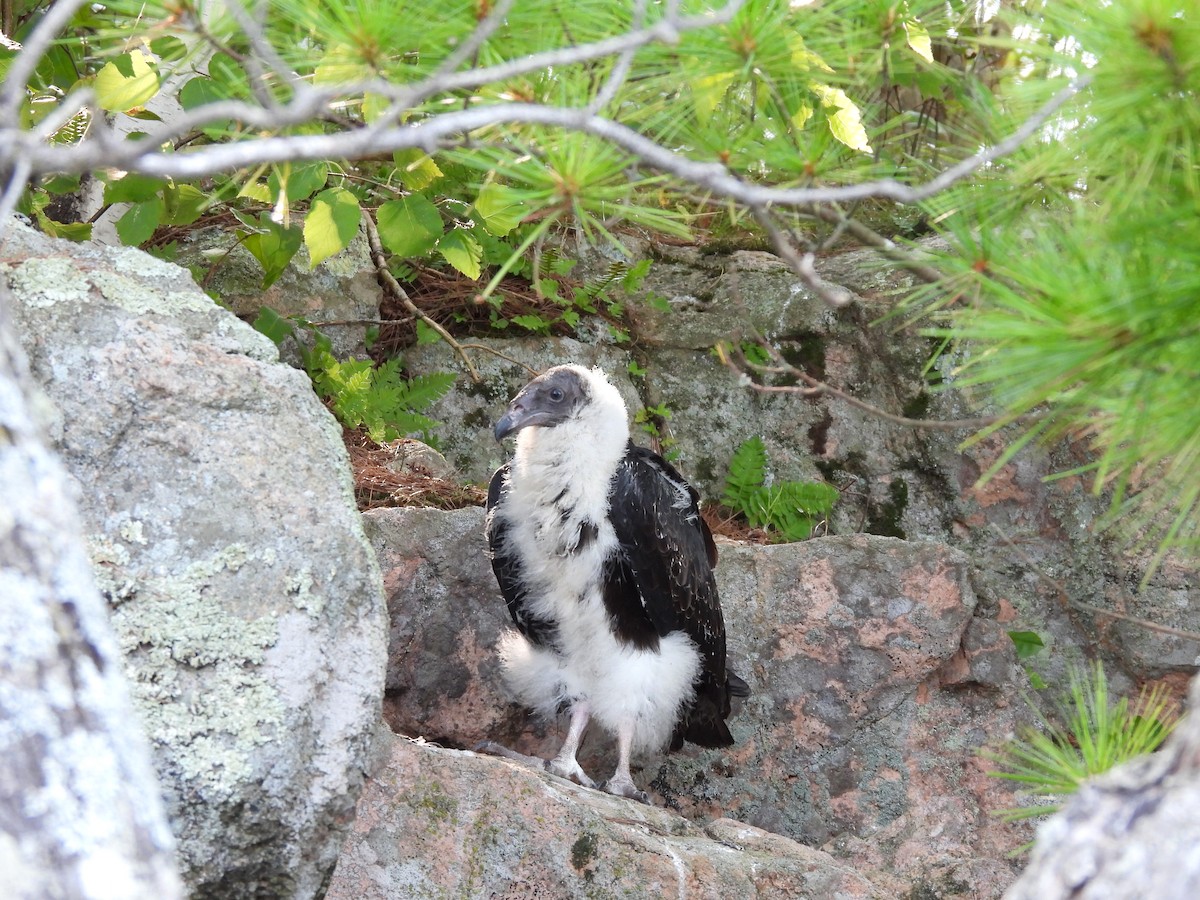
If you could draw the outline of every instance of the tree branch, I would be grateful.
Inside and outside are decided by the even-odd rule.
[[[18,111],[28,84],[37,66],[58,34],[66,27],[76,12],[83,4],[83,0],[56,0],[49,8],[27,38],[22,49],[13,59],[0,86],[0,121],[15,122],[19,121]]]
[[[1034,574],[1049,584],[1058,592],[1060,600],[1067,605],[1096,616],[1103,616],[1129,622],[1150,631],[1175,637],[1193,642],[1200,643],[1200,633],[1167,626],[1125,613],[1097,606],[1072,598],[1062,583],[1048,574],[1014,541],[996,523],[991,523],[991,527],[999,537],[1001,541],[1020,557]]]
[[[384,285],[402,304],[412,315],[423,321],[437,332],[457,354],[461,359],[474,383],[480,383],[482,379],[463,348],[442,325],[431,318],[417,306],[387,268],[386,254],[381,243],[377,227],[370,212],[364,211],[363,219],[365,224],[372,260],[376,268],[378,277]]]
[[[743,358],[735,360],[727,345],[718,345],[716,350],[722,363],[739,377],[744,379],[749,387],[761,393],[798,394],[809,396],[827,394],[842,400],[848,404],[873,416],[903,426],[936,430],[962,430],[983,428],[1007,422],[1009,417],[997,416],[955,420],[924,420],[895,415],[857,398],[836,387],[818,379],[786,362],[775,348],[764,341],[760,344],[776,364],[772,367],[756,366]],[[806,386],[788,385],[775,386],[762,384],[749,379],[746,368],[794,377]]]

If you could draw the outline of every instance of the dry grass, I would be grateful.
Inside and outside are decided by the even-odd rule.
[[[356,502],[360,511],[383,507],[429,507],[451,509],[483,505],[487,496],[484,489],[477,486],[460,484],[442,477],[423,464],[416,451],[425,446],[416,440],[403,439],[384,445],[377,444],[361,431],[344,429],[343,438],[349,454]],[[405,459],[407,454],[415,454],[415,459]]]

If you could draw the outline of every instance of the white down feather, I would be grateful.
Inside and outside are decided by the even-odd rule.
[[[609,485],[625,452],[629,435],[627,411],[619,393],[600,371],[574,367],[586,381],[593,397],[570,419],[551,428],[529,427],[519,432],[504,503],[497,511],[508,525],[507,540],[523,550],[522,576],[528,583],[529,613],[558,623],[558,649],[535,646],[516,630],[505,633],[499,647],[506,683],[519,701],[551,718],[566,704],[586,699],[593,719],[614,734],[622,722],[633,722],[633,749],[660,749],[670,737],[683,705],[691,700],[701,666],[699,651],[686,633],[674,632],[660,640],[658,650],[640,650],[615,638],[603,602],[600,583],[603,561],[618,543],[608,518]],[[564,549],[576,546],[585,521],[599,526],[596,539],[571,554]],[[561,496],[560,505],[573,513],[563,522],[554,501]]]

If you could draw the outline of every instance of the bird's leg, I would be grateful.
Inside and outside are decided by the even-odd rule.
[[[603,789],[607,792],[645,803],[650,804],[649,796],[637,788],[632,778],[630,770],[630,761],[634,727],[633,720],[624,720],[617,729],[619,759],[615,772],[609,780],[604,784]]]
[[[575,757],[590,717],[590,707],[585,699],[572,704],[570,725],[566,739],[555,758],[545,762],[545,769],[561,777],[573,780],[586,787],[595,788],[595,784],[583,771]]]

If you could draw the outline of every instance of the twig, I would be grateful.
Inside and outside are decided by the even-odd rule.
[[[229,100],[201,106],[180,117],[168,133],[148,134],[147,139],[103,146],[45,147],[21,133],[6,146],[0,141],[0,165],[20,154],[30,159],[34,174],[45,172],[77,173],[104,165],[116,165],[147,174],[179,178],[195,178],[259,163],[360,157],[417,146],[431,152],[456,135],[489,126],[514,123],[539,124],[588,133],[621,147],[647,164],[722,196],[753,206],[795,206],[879,198],[912,204],[940,192],[988,163],[1016,149],[1090,80],[1086,75],[1071,82],[1005,140],[974,155],[921,185],[912,186],[888,179],[838,187],[776,188],[744,182],[720,163],[694,161],[621,124],[580,110],[525,103],[492,104],[439,114],[415,123],[379,130],[373,127],[348,133],[276,136],[229,144],[216,144],[184,153],[164,155],[153,149],[160,143],[214,121],[234,118],[253,128],[275,128],[304,121],[316,113],[322,93],[315,91],[273,114],[252,105]]]
[[[474,56],[479,49],[503,23],[514,0],[500,0],[492,8],[484,19],[480,21],[470,36],[445,58],[432,75],[430,80],[436,80],[441,76],[454,72],[464,62]]]
[[[19,122],[18,110],[24,93],[33,73],[56,36],[63,30],[83,4],[83,0],[59,0],[50,6],[24,42],[23,49],[13,57],[10,65],[0,86],[0,121]]]
[[[1200,633],[1174,628],[1124,613],[1100,607],[1072,598],[1062,583],[1048,574],[1015,542],[994,523],[989,524],[1002,541],[1021,558],[1035,575],[1049,584],[1059,593],[1060,599],[1068,605],[1091,614],[1119,619],[1135,624],[1148,630],[1194,642],[1200,643]]]
[[[815,270],[813,253],[809,252],[802,255],[796,250],[788,236],[775,222],[768,209],[760,206],[751,206],[751,212],[766,233],[777,253],[804,282],[813,291],[830,307],[837,309],[847,306],[853,301],[854,295],[843,287],[826,282]]]
[[[411,323],[414,317],[410,316],[399,319],[386,319],[372,318],[350,319],[328,320],[312,320],[312,324],[323,327],[330,326],[342,326],[346,327],[364,325],[401,325]]]
[[[9,180],[0,196],[0,245],[2,245],[11,215],[30,177],[30,166],[27,160],[19,159],[14,164],[13,169],[9,175]]]
[[[587,108],[590,113],[595,114],[604,108],[615,96],[621,85],[625,82],[631,67],[636,48],[628,48],[619,55],[605,83],[597,93]],[[638,0],[634,7],[632,18],[632,23],[636,28],[640,29],[644,21],[646,9],[646,0]]]
[[[311,90],[309,83],[298,76],[294,69],[287,64],[267,38],[259,22],[254,19],[243,6],[241,0],[225,0],[224,5],[229,13],[236,21],[259,58],[265,61],[275,74],[290,84],[296,95],[303,94]],[[251,88],[265,105],[278,106],[264,84],[255,84],[263,79],[251,77]],[[250,57],[257,69],[257,59]],[[219,45],[219,50],[226,51],[224,45]]]
[[[474,343],[466,343],[461,345],[465,349],[470,349],[488,353],[524,368],[532,377],[536,377],[540,373],[532,367],[511,356],[493,348],[482,344]]]
[[[900,264],[908,271],[927,283],[934,284],[941,282],[944,278],[943,274],[931,266],[917,261],[914,255],[904,250],[893,241],[881,235],[863,223],[848,216],[835,204],[827,206],[814,206],[811,213],[824,221],[848,232],[864,244],[880,253],[889,259]]]
[[[834,386],[816,378],[786,362],[774,347],[765,342],[760,343],[779,365],[767,371],[788,375],[801,381],[807,386],[785,385],[778,386],[764,385],[748,379],[748,386],[761,393],[783,393],[811,395],[827,394],[837,397],[850,405],[878,418],[903,426],[937,430],[956,430],[984,428],[1008,421],[1007,416],[996,416],[971,419],[947,420],[924,420],[895,415],[859,399]],[[735,374],[748,378],[746,371],[737,364],[725,346],[717,345],[718,358]],[[751,364],[743,359],[747,367],[762,370],[766,368]]]
[[[383,284],[413,316],[423,321],[437,332],[460,357],[474,383],[480,383],[482,379],[461,345],[449,333],[444,327],[420,310],[388,269],[386,257],[373,216],[369,211],[364,211],[364,220],[373,263],[376,267],[377,275]]]

